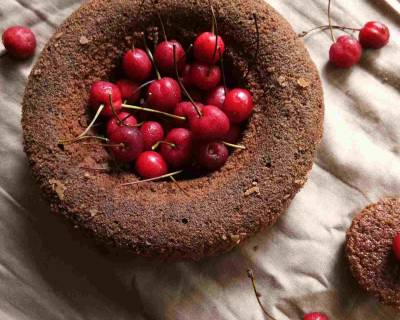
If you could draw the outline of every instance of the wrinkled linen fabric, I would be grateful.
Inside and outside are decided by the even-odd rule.
[[[373,320],[400,319],[400,315],[362,292],[351,276],[344,254],[345,233],[354,215],[368,203],[385,196],[398,196],[400,191],[400,2],[396,0],[334,0],[332,11],[334,24],[360,26],[369,20],[383,20],[393,32],[390,45],[382,50],[365,52],[361,63],[351,70],[334,69],[326,63],[330,42],[329,33],[316,33],[304,41],[320,72],[325,93],[326,112],[324,136],[309,180],[276,225],[262,232],[229,254],[196,263],[157,263],[138,258],[128,259],[115,256],[92,247],[72,228],[49,213],[49,205],[41,200],[39,190],[33,179],[22,147],[21,102],[26,81],[35,59],[24,62],[14,62],[5,55],[0,56],[0,310],[1,320],[177,319],[181,320],[198,319],[265,319],[257,303],[246,273],[246,268],[252,268],[255,274],[262,301],[277,320],[300,319],[304,312],[323,310],[333,319],[366,319]],[[39,51],[60,23],[81,5],[79,0],[0,0],[0,31],[11,25],[20,24],[32,27],[37,36]],[[269,0],[270,4],[290,22],[297,33],[326,23],[327,0]]]

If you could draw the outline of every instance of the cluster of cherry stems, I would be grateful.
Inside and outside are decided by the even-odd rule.
[[[243,88],[228,89],[225,84],[220,84],[223,70],[215,64],[222,59],[225,48],[223,39],[215,33],[213,23],[213,32],[204,32],[197,37],[193,46],[195,63],[189,64],[187,60],[187,53],[178,41],[167,39],[164,31],[165,40],[157,45],[154,54],[135,48],[126,52],[123,58],[123,68],[128,79],[122,79],[114,83],[100,81],[92,84],[89,104],[97,113],[91,124],[80,136],[64,143],[90,138],[87,133],[99,115],[109,119],[107,125],[107,138],[103,138],[111,149],[115,158],[122,162],[136,161],[135,167],[138,174],[144,178],[149,179],[172,176],[180,171],[167,175],[168,166],[174,169],[184,168],[195,157],[197,163],[208,170],[218,170],[226,161],[229,153],[226,147],[245,148],[235,144],[240,134],[240,124],[249,118],[253,109],[253,101],[250,92]],[[317,27],[302,33],[302,37],[316,30],[330,30],[333,43],[329,51],[329,59],[332,64],[341,68],[349,68],[358,63],[362,55],[362,48],[380,49],[389,43],[390,33],[385,24],[375,21],[368,22],[360,29],[331,25],[330,0],[328,10],[329,25]],[[30,28],[15,26],[7,29],[3,34],[2,40],[6,50],[12,57],[19,59],[27,59],[35,53],[36,39]],[[142,112],[147,112],[172,119],[164,128],[159,121],[148,121]],[[328,316],[320,312],[313,312],[304,315],[304,320],[328,320]],[[339,29],[345,31],[359,31],[358,40],[351,35],[343,35],[335,39],[332,29]],[[253,272],[249,270],[248,275],[252,282],[257,299],[265,314],[274,319],[261,304],[260,295],[256,289]],[[147,85],[146,101],[149,108],[130,105],[140,101],[141,91]],[[400,233],[393,239],[393,251],[400,262]],[[138,123],[137,118],[123,109],[139,110],[146,121]],[[153,67],[157,76],[155,80],[147,81],[153,73]],[[182,102],[182,91],[189,100]],[[166,136],[165,132],[167,127],[171,128]],[[161,78],[160,72],[166,76]]]

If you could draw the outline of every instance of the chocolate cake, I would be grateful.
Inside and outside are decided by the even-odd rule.
[[[350,264],[351,271],[361,287],[379,299],[382,303],[393,306],[400,309],[400,262],[396,260],[395,256],[392,249],[392,243],[394,238],[400,231],[400,199],[384,199],[376,203],[368,206],[359,213],[354,219],[350,228],[347,233],[346,253]]]
[[[98,80],[116,79],[122,55],[133,44],[142,45],[142,30],[153,30],[159,26],[157,10],[163,18],[168,35],[187,44],[200,32],[210,30],[211,16],[208,1],[179,0],[145,1],[140,11],[140,0],[89,0],[61,25],[44,49],[30,76],[24,97],[22,122],[24,137],[24,147],[34,174],[51,206],[52,211],[68,218],[75,225],[100,242],[129,250],[138,255],[174,259],[197,259],[226,252],[262,228],[273,224],[287,208],[291,200],[307,179],[322,132],[323,114],[323,97],[320,80],[316,69],[302,43],[285,20],[262,0],[218,0],[213,2],[217,16],[219,32],[224,38],[226,46],[225,59],[226,68],[238,84],[249,87],[254,97],[254,113],[246,128],[241,141],[247,148],[243,151],[236,150],[223,168],[216,172],[200,176],[189,176],[179,182],[179,186],[167,180],[130,186],[120,185],[139,179],[131,172],[109,171],[110,156],[105,148],[78,143],[62,147],[58,143],[60,139],[77,136],[92,118],[87,106],[89,90],[92,83]],[[253,15],[257,15],[260,31],[260,53],[255,62],[257,36]],[[250,73],[244,77],[249,67]]]

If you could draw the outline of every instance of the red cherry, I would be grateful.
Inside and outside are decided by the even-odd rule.
[[[305,315],[304,314],[303,320],[329,320],[328,316],[326,314],[319,312],[311,312],[313,313],[309,313]]]
[[[182,98],[181,94],[181,90],[179,85],[177,81],[173,79],[168,77],[164,77],[151,83],[148,88],[147,95],[147,101],[149,105],[158,110],[166,112],[171,112],[176,105],[176,104],[180,102]]]
[[[190,87],[192,85],[190,77],[190,73],[191,65],[189,64],[187,64],[183,67],[182,72],[181,79],[183,84],[185,87],[186,88]]]
[[[107,116],[112,116],[113,114],[110,103],[109,95],[112,94],[112,100],[114,109],[117,113],[122,107],[122,102],[121,93],[119,89],[115,84],[108,82],[102,81],[98,81],[93,84],[91,88],[89,101],[89,105],[91,106],[94,111],[97,111],[100,106],[104,104],[104,108],[100,115]]]
[[[334,44],[330,47],[329,56],[330,62],[336,66],[342,68],[349,68],[358,63],[361,57],[362,52],[362,48],[360,44],[354,37],[347,35],[343,35],[338,38]]]
[[[360,31],[359,36],[359,41],[364,48],[380,49],[381,48],[388,44],[390,36],[390,32],[387,26],[380,22],[375,21],[371,21],[366,23]]]
[[[226,147],[223,143],[215,142],[205,144],[201,145],[198,151],[197,158],[198,163],[203,167],[209,170],[217,170],[223,166],[226,162],[229,155],[228,149]]]
[[[211,66],[204,64],[195,63],[191,66],[189,74],[190,80],[189,80],[192,85],[202,90],[206,90],[207,91],[212,89],[216,87],[220,83],[221,79],[221,69],[217,66]]]
[[[195,108],[192,103],[187,101],[184,101],[177,104],[173,112],[173,114],[177,115],[178,116],[182,116],[186,118],[187,120],[185,121],[175,120],[174,123],[177,127],[178,126],[186,128],[189,128],[189,119],[190,119],[197,116],[197,112]],[[201,112],[202,108],[203,108],[203,104],[196,102],[195,104]]]
[[[229,131],[230,123],[228,118],[223,111],[216,107],[211,105],[208,105],[203,107],[201,111],[202,115],[201,118],[197,115],[193,117],[189,118],[189,122],[190,128],[196,138],[200,140],[205,140],[209,141],[223,139]]]
[[[235,144],[239,139],[241,133],[241,129],[239,125],[235,124],[231,124],[230,127],[229,131],[226,136],[222,139],[223,141],[228,143]]]
[[[192,154],[192,133],[188,130],[184,128],[175,128],[170,131],[165,139],[165,143],[161,144],[161,154],[166,161],[171,167],[176,168],[180,168],[186,165],[190,161]]]
[[[394,237],[392,245],[393,251],[398,261],[400,262],[400,233],[399,233]]]
[[[149,179],[158,177],[162,176],[166,174],[168,170],[167,165],[165,161],[159,153],[152,151],[146,151],[141,153],[138,158],[135,165],[136,172],[144,179]]]
[[[251,94],[247,89],[236,88],[228,92],[225,99],[222,110],[224,111],[232,123],[239,123],[249,118],[252,112],[253,108],[253,99]]]
[[[5,30],[2,36],[2,39],[4,46],[9,54],[13,57],[19,59],[26,59],[30,57],[34,54],[36,47],[36,38],[33,32],[28,28],[20,26],[14,26]]]
[[[158,44],[155,49],[154,55],[154,59],[159,70],[164,74],[171,75],[175,75],[175,68],[173,52],[173,48],[175,45],[176,53],[176,62],[177,60],[178,71],[182,71],[185,66],[186,62],[186,55],[184,50],[182,46],[178,41],[174,40],[170,40],[168,41],[164,41]]]
[[[227,90],[225,90],[224,86],[221,85],[212,90],[207,96],[206,101],[207,104],[216,106],[217,107],[221,109],[222,109],[225,99],[225,95]]]
[[[140,130],[143,136],[144,144],[144,150],[151,150],[153,145],[160,141],[164,139],[164,130],[160,123],[153,121],[147,121],[141,126]]]
[[[116,82],[116,84],[119,88],[121,93],[122,100],[127,100],[129,104],[133,104],[139,101],[140,97],[140,90],[138,90],[139,86],[139,85],[134,82],[130,80],[125,79],[121,79]]]
[[[216,39],[216,35],[210,32],[204,32],[197,37],[194,43],[194,56],[197,61],[207,64],[214,64],[219,61],[225,50],[225,46],[223,41],[220,36]],[[217,48],[216,53],[215,48],[216,42],[217,40]],[[214,57],[214,51],[215,55]]]
[[[119,112],[117,116],[119,120],[123,122],[123,124],[122,124],[114,117],[110,118],[110,119],[107,124],[107,136],[110,137],[114,131],[115,132],[118,128],[125,125],[126,126],[133,127],[137,125],[137,121],[135,117],[131,114],[127,112]]]
[[[123,58],[122,66],[124,71],[127,76],[133,80],[138,82],[142,82],[150,77],[152,70],[152,64],[146,52],[141,49],[136,48],[126,52]]]
[[[121,146],[114,146],[110,148],[116,160],[126,163],[134,161],[139,155],[143,150],[143,138],[141,132],[136,128],[121,126],[116,129],[110,136],[109,144],[114,145],[121,144]]]

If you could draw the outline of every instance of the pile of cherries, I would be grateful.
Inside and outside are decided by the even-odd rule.
[[[228,147],[245,148],[236,144],[241,132],[241,124],[251,116],[253,108],[253,98],[248,90],[241,88],[228,89],[222,84],[223,80],[221,67],[217,64],[221,59],[225,50],[225,44],[221,37],[212,32],[203,32],[193,42],[193,62],[189,62],[189,57],[181,44],[175,40],[165,40],[157,44],[153,54],[145,44],[145,49],[133,48],[123,55],[122,66],[126,79],[121,79],[114,83],[102,81],[93,83],[90,91],[89,106],[107,122],[106,130],[107,144],[116,160],[123,163],[134,163],[137,174],[146,180],[166,176],[170,168],[175,171],[195,167],[208,171],[219,170],[225,163],[229,155]],[[134,105],[141,102],[143,106]],[[155,79],[149,80],[155,75]]]

